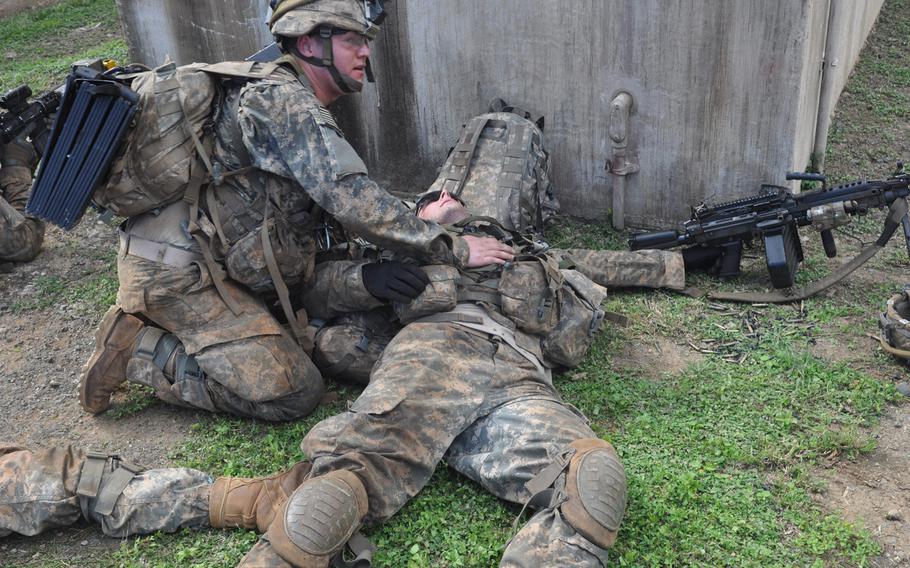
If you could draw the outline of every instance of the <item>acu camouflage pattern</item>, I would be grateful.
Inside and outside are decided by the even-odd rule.
[[[439,225],[421,222],[405,207],[370,180],[326,110],[319,103],[308,84],[290,69],[282,68],[267,79],[223,81],[224,100],[215,119],[213,161],[225,172],[240,171],[206,194],[201,203],[209,218],[221,221],[210,225],[209,234],[226,260],[228,271],[245,287],[226,280],[227,293],[239,306],[239,313],[234,313],[215,289],[209,269],[201,262],[176,267],[126,254],[120,254],[118,300],[126,313],[141,314],[153,323],[178,337],[205,373],[204,384],[172,388],[161,398],[177,398],[194,407],[271,420],[287,420],[307,415],[321,399],[324,389],[319,371],[266,307],[273,288],[265,264],[260,230],[267,208],[272,247],[276,250],[283,279],[291,288],[312,285],[317,226],[325,213],[349,230],[375,242],[419,258],[459,264],[467,258],[467,248],[459,238],[454,241]],[[150,227],[158,220],[149,212],[141,217],[144,234],[167,234]],[[175,238],[173,246],[186,247],[186,237]],[[146,367],[143,375],[148,382],[156,379]]]
[[[31,170],[25,166],[0,166],[0,261],[17,262],[26,262],[35,258],[40,251],[44,234],[44,224],[40,221],[23,214],[27,202],[32,180]]]
[[[324,392],[324,385],[319,372],[302,349],[270,312],[261,299],[229,280],[225,282],[227,292],[243,311],[236,316],[215,288],[207,267],[202,263],[196,262],[186,267],[171,267],[130,255],[121,255],[118,261],[119,286],[118,303],[126,313],[140,313],[159,327],[177,336],[188,354],[194,356],[205,375],[201,380],[202,385],[154,385],[162,399],[173,403],[177,399],[192,407],[275,421],[289,420],[307,415],[318,404]]]
[[[550,374],[509,346],[484,332],[470,330],[456,323],[417,323],[406,326],[389,344],[374,368],[370,383],[348,411],[319,423],[306,436],[300,446],[312,460],[314,477],[339,468],[355,471],[366,487],[369,498],[368,524],[388,519],[425,486],[440,460],[445,459],[449,466],[477,482],[498,497],[520,504],[532,497],[524,485],[549,464],[575,440],[596,437],[582,414],[562,401],[552,385]],[[514,541],[530,543],[521,552],[522,562],[521,566],[606,566],[606,551],[580,537],[552,509],[541,509]]]
[[[667,288],[682,291],[685,287],[685,269],[681,253],[674,251],[644,250],[638,251],[624,251],[573,249],[551,249],[550,252],[561,265],[571,266],[598,284],[607,288],[625,287]]]
[[[213,478],[202,472],[186,468],[153,469],[144,471],[133,478],[118,498],[112,514],[103,516],[93,512],[84,514],[92,508],[92,500],[77,495],[76,490],[85,457],[83,452],[68,446],[35,451],[0,442],[0,537],[13,533],[30,536],[52,529],[73,524],[82,516],[91,521],[100,523],[104,534],[113,537],[123,537],[160,531],[171,532],[182,529],[208,526],[208,500]]]
[[[559,205],[550,187],[548,154],[543,146],[543,136],[538,126],[526,118],[510,112],[495,112],[480,115],[468,121],[441,169],[439,175],[427,192],[443,190],[469,204],[473,215],[494,218],[508,230],[543,232],[544,224],[558,211]]]

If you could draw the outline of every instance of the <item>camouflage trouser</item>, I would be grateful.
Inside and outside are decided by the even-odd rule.
[[[550,252],[561,262],[565,261],[574,265],[577,270],[595,282],[608,288],[627,287],[669,288],[675,290],[683,290],[685,286],[685,270],[682,256],[680,252],[656,250],[621,251],[574,249],[554,249]]]
[[[177,385],[171,391],[184,403],[194,407],[274,421],[295,419],[309,414],[325,394],[321,374],[303,350],[270,313],[262,301],[243,288],[225,280],[227,291],[240,307],[242,313],[235,315],[217,291],[204,263],[196,262],[184,267],[169,266],[130,255],[120,255],[118,262],[119,288],[118,301],[125,312],[141,314],[178,338],[189,355],[194,355],[204,375],[201,385]],[[198,382],[197,378],[189,377],[186,382]]]
[[[524,486],[574,440],[596,437],[581,414],[561,401],[549,378],[512,347],[485,334],[447,323],[417,323],[406,326],[388,345],[375,368],[369,385],[347,412],[322,421],[307,434],[300,447],[313,460],[313,477],[341,468],[352,470],[363,480],[369,496],[369,512],[365,522],[377,522],[389,518],[426,485],[439,461],[445,458],[448,464],[497,496],[516,503],[525,503],[531,496]],[[607,551],[587,541],[562,519],[557,510],[541,509],[512,541],[502,560],[502,566],[606,566]]]
[[[0,168],[0,261],[19,262],[26,262],[35,258],[40,251],[44,234],[44,224],[39,220],[24,216],[21,211],[24,210],[31,183],[31,174],[29,168],[13,166]]]
[[[134,476],[117,500],[112,514],[103,516],[91,510],[91,502],[75,493],[85,458],[83,452],[69,447],[59,447],[33,452],[25,448],[0,442],[0,537],[14,533],[31,536],[47,530],[74,524],[88,510],[87,519],[99,523],[107,536],[120,537],[162,531],[172,532],[185,527],[203,527],[209,525],[208,506],[209,492],[214,478],[200,471],[184,468],[151,469]]]

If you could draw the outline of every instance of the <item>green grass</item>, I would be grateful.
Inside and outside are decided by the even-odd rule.
[[[36,94],[61,83],[73,61],[95,57],[110,58],[123,62],[127,59],[125,41],[119,37],[111,37],[111,28],[116,29],[118,16],[114,0],[67,0],[48,8],[28,11],[5,20],[0,20],[0,37],[4,38],[0,60],[0,90],[5,91],[23,83],[28,83]]]

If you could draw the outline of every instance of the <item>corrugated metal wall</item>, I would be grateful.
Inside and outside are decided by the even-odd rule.
[[[366,159],[374,177],[398,191],[419,191],[430,183],[462,124],[498,96],[547,116],[545,135],[552,154],[553,174],[565,212],[589,218],[604,218],[609,214],[617,177],[604,170],[610,154],[609,109],[613,96],[622,89],[635,98],[628,147],[641,169],[627,178],[625,223],[638,226],[661,226],[686,216],[689,206],[706,198],[727,199],[755,192],[761,183],[783,183],[784,172],[806,166],[815,134],[830,2],[841,2],[852,13],[839,32],[846,39],[837,65],[836,98],[883,0],[495,0],[397,0],[389,5],[391,16],[373,50],[378,83],[338,106],[345,130]],[[119,0],[133,51],[149,60],[169,53],[179,62],[239,57],[258,48],[266,40],[264,2],[249,0],[144,3],[137,0]],[[148,10],[154,13],[153,24],[137,24]]]

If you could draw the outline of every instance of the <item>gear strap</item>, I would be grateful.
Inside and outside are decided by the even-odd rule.
[[[375,545],[360,532],[356,531],[351,537],[346,544],[344,549],[335,556],[332,560],[332,568],[371,568],[372,564],[372,556],[376,549]],[[354,558],[351,560],[344,560],[345,552],[348,552]]]
[[[902,218],[907,214],[908,206],[905,198],[895,199],[890,207],[883,231],[877,241],[864,249],[850,261],[841,265],[828,276],[805,287],[779,292],[759,293],[713,292],[708,294],[708,299],[748,303],[783,303],[803,300],[825,290],[843,279],[873,257],[885,246],[901,223]]]
[[[885,339],[879,336],[879,340],[882,348],[887,352],[893,355],[901,358],[910,359],[910,351],[900,349],[893,347],[885,341]]]
[[[93,511],[103,516],[108,516],[113,512],[117,499],[123,492],[132,479],[145,469],[124,460],[115,455],[109,455],[96,452],[87,452],[76,491],[77,495],[95,500]],[[110,460],[113,470],[109,475],[105,475],[108,469],[108,460]]]

